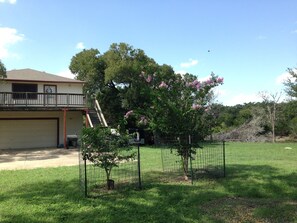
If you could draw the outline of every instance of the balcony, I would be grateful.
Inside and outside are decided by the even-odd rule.
[[[75,108],[73,109],[87,108],[85,95],[81,94],[59,93],[49,93],[27,92],[0,92],[0,110],[12,109],[35,108],[49,109],[66,108]]]

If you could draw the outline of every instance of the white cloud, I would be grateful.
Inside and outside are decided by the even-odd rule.
[[[78,44],[77,42],[76,49],[80,49],[81,50],[85,48],[84,43],[83,42],[79,42]]]
[[[194,66],[198,64],[198,60],[189,59],[189,61],[188,62],[184,62],[180,64],[180,67],[184,68],[188,68]]]
[[[71,73],[72,72],[68,69],[62,71],[57,73],[58,76],[60,76],[68,78],[74,79],[75,75]]]
[[[15,54],[13,54],[9,52],[9,47],[19,42],[24,40],[24,36],[23,34],[19,34],[17,30],[13,28],[5,27],[0,27],[0,58],[5,58],[11,56],[18,56]]]
[[[278,84],[282,84],[289,79],[292,80],[294,80],[294,78],[292,78],[292,76],[288,73],[290,72],[285,72],[283,73],[277,77],[275,81],[277,85]],[[295,70],[296,71],[297,73],[297,70]]]
[[[259,102],[262,100],[258,93],[237,93],[231,94],[231,92],[229,92],[222,90],[218,95],[218,101],[223,103],[223,105],[229,106],[233,106],[238,104],[242,104],[252,102]]]
[[[16,4],[17,0],[0,0],[0,3],[7,3],[12,4]]]

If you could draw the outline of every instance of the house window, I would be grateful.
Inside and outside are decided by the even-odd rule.
[[[25,84],[13,83],[12,85],[13,99],[37,99],[37,88],[38,90],[37,84]]]

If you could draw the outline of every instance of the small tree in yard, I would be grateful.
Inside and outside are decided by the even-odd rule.
[[[129,138],[126,134],[121,134],[113,133],[110,128],[95,127],[97,128],[83,128],[82,135],[81,139],[83,144],[83,156],[95,165],[105,170],[108,190],[113,189],[114,187],[114,181],[110,178],[113,167],[118,167],[120,162],[124,162],[135,157],[135,153],[131,153],[127,152],[133,148],[129,146]]]

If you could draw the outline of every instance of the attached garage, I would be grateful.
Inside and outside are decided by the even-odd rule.
[[[21,149],[30,148],[35,148],[56,147],[59,143],[59,118],[35,118],[18,118],[14,119],[10,118],[8,119],[0,119],[0,149],[16,149],[23,148]]]

